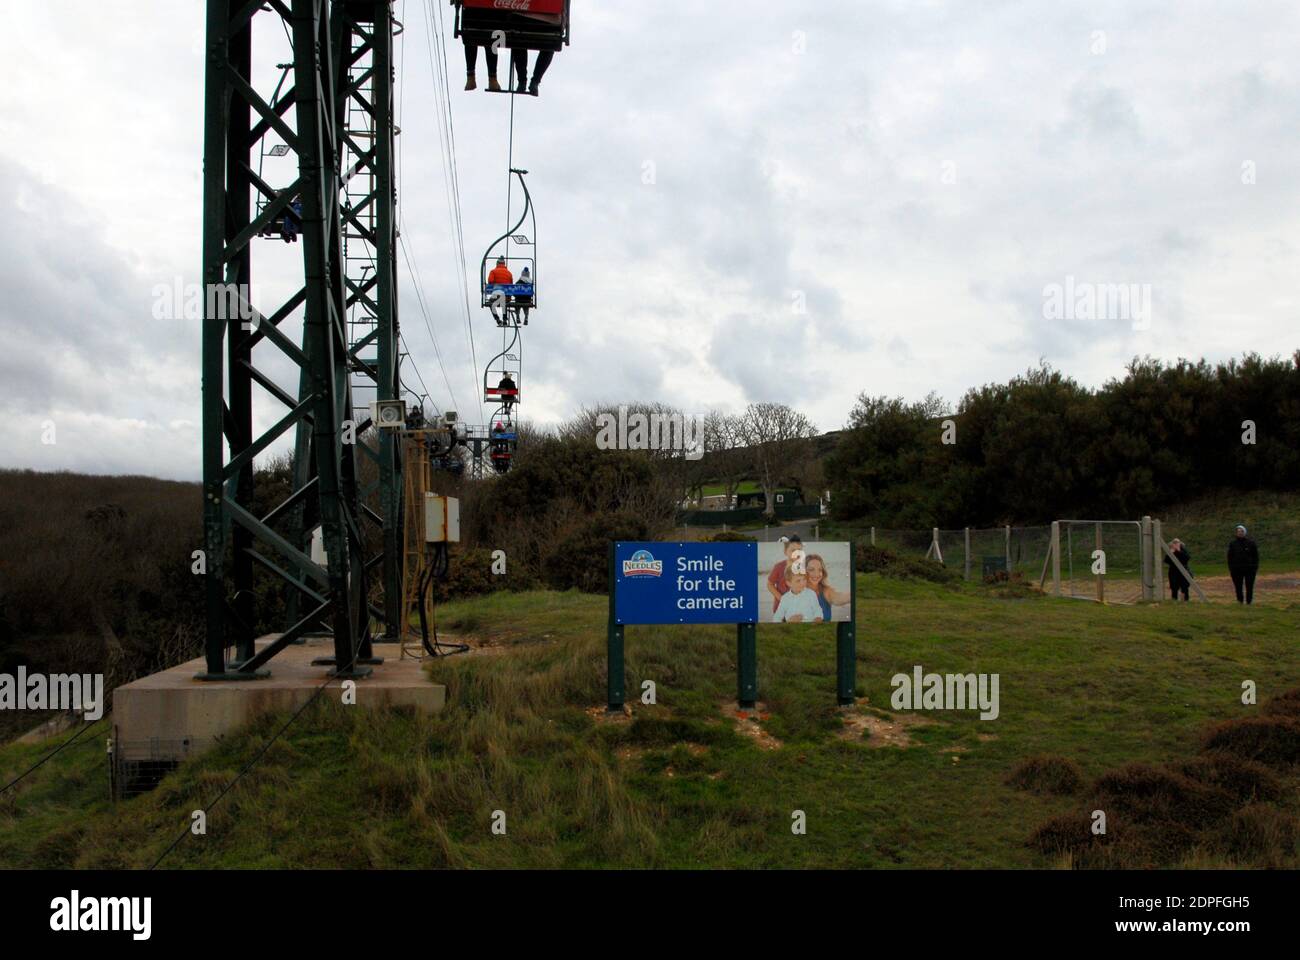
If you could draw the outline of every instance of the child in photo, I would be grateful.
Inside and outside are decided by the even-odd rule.
[[[772,608],[774,615],[777,610],[780,602],[787,589],[786,571],[795,550],[802,549],[802,539],[796,535],[782,538],[785,559],[774,565],[768,577],[766,587],[772,598]]]
[[[808,587],[806,573],[794,573],[787,563],[785,583],[788,589],[780,598],[774,617],[774,622],[823,622],[823,612],[816,593]]]

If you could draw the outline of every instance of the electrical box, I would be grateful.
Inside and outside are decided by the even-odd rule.
[[[381,429],[400,429],[405,426],[406,414],[406,407],[405,400],[391,400],[375,401],[370,403],[371,420],[375,427]]]
[[[459,501],[455,498],[441,496],[433,493],[425,493],[425,540],[429,543],[456,543],[460,542],[459,517]]]

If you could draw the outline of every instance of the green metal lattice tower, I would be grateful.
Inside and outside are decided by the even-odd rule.
[[[247,679],[292,641],[322,625],[334,635],[334,672],[355,677],[370,672],[357,664],[373,661],[369,628],[372,616],[395,623],[390,607],[400,608],[400,471],[395,442],[381,439],[373,452],[358,441],[369,424],[355,421],[351,376],[363,366],[373,373],[379,400],[398,397],[392,97],[392,11],[388,0],[208,0],[204,132],[203,277],[207,289],[234,290],[244,312],[229,310],[229,298],[209,296],[202,331],[203,492],[206,576],[206,679]],[[377,264],[367,281],[351,282],[343,254],[344,232],[360,226],[355,204],[344,212],[341,163],[356,142],[343,127],[349,98],[356,98],[357,54],[370,59],[366,108],[372,112],[373,141],[352,155],[373,171],[373,217],[366,220]],[[298,236],[302,282],[270,312],[252,302],[254,251],[276,229]],[[277,641],[256,652],[255,572],[260,568],[288,586],[295,599],[294,621]],[[267,22],[291,44],[293,86],[270,99],[258,92],[252,40]],[[291,429],[295,429],[295,473],[290,494],[270,506],[254,487],[253,459]],[[269,138],[296,163],[296,179],[277,189],[253,169],[251,157]],[[375,456],[380,511],[368,507],[358,472],[359,448]],[[349,310],[360,304],[374,319],[361,344],[349,337]],[[291,394],[267,372],[286,359],[299,371],[297,395]],[[317,565],[308,553],[309,530],[319,523],[327,562]],[[365,557],[364,523],[381,529],[383,548],[377,556]],[[382,566],[385,609],[369,604],[367,584]],[[372,362],[362,363],[360,351],[376,348]]]

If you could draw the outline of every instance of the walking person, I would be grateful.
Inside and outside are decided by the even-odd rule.
[[[1247,528],[1243,525],[1237,525],[1235,532],[1235,538],[1228,544],[1227,559],[1229,571],[1235,590],[1237,603],[1253,604],[1253,589],[1259,565],[1259,556],[1257,544],[1248,534]]]
[[[1168,581],[1173,601],[1178,601],[1180,592],[1184,601],[1189,601],[1189,580],[1171,561],[1168,555],[1163,560],[1168,567]],[[1185,544],[1176,537],[1170,544],[1172,554],[1190,575],[1190,554]]]

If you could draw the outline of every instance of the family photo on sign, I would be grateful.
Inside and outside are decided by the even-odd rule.
[[[764,622],[802,623],[845,622],[850,619],[852,592],[852,575],[848,542],[829,543],[813,542],[806,544],[796,535],[775,542],[759,544],[760,620]]]

